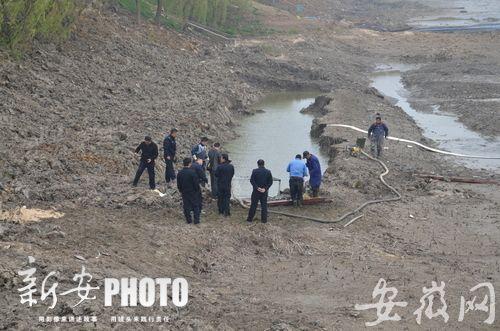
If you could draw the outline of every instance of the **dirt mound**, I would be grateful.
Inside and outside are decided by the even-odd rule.
[[[65,213],[58,212],[53,210],[31,209],[26,208],[24,205],[23,207],[8,211],[2,211],[0,214],[0,220],[5,221],[18,223],[25,224],[25,223],[38,222],[44,219],[57,219],[63,217]]]

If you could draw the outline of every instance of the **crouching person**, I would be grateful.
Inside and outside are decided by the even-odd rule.
[[[187,223],[191,225],[194,217],[194,224],[200,224],[201,203],[202,204],[201,198],[200,181],[198,176],[194,169],[191,168],[191,158],[185,158],[183,161],[183,169],[178,172],[177,179],[177,186],[182,196],[183,210]]]

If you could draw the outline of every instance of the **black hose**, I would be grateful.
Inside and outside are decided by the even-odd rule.
[[[354,210],[350,212],[345,214],[341,217],[336,220],[335,223],[342,221],[349,216],[357,213],[367,206],[373,204],[385,202],[397,201],[401,200],[401,195],[396,189],[385,182],[384,176],[388,174],[389,170],[385,164],[381,160],[374,158],[362,150],[361,149],[361,153],[370,159],[377,162],[382,165],[385,170],[382,174],[379,175],[379,178],[383,185],[390,189],[397,197],[392,198],[372,200],[368,201],[364,203]]]
[[[396,201],[401,200],[401,195],[396,189],[385,182],[384,176],[388,174],[389,170],[383,162],[378,159],[372,157],[363,151],[361,149],[361,153],[370,159],[377,162],[382,165],[385,171],[379,175],[379,178],[383,184],[385,186],[391,190],[397,197],[384,199],[371,200],[364,203],[354,210],[350,212],[345,214],[341,217],[336,220],[331,221],[307,216],[284,212],[278,211],[268,210],[268,214],[269,213],[290,217],[299,218],[305,219],[314,222],[324,224],[328,224],[339,223],[349,216],[359,212],[364,208],[369,205],[378,203]],[[237,198],[233,193],[233,195],[242,207],[246,209],[250,208],[239,198]]]

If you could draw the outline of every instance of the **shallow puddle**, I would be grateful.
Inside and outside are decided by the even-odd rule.
[[[234,193],[239,197],[249,197],[252,189],[249,180],[252,170],[257,167],[257,160],[261,158],[265,160],[267,168],[271,170],[274,177],[281,179],[281,190],[288,187],[288,174],[285,169],[295,155],[306,150],[319,157],[323,172],[326,168],[328,158],[320,153],[320,148],[316,141],[310,136],[310,132],[313,116],[308,114],[301,114],[300,110],[312,104],[316,96],[323,94],[319,92],[284,92],[268,95],[252,108],[263,111],[242,120],[241,125],[238,129],[240,136],[229,143],[225,147],[229,154],[236,171],[234,183]],[[275,181],[270,191],[270,196],[275,196],[278,192],[279,183]]]

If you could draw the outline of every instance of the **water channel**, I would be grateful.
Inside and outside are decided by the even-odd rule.
[[[435,7],[439,14],[431,16],[413,18],[409,23],[409,25],[420,31],[441,32],[479,32],[500,30],[500,0],[424,0],[425,4]]]
[[[378,67],[372,77],[372,85],[383,94],[395,100],[395,104],[403,109],[406,113],[412,117],[423,131],[424,135],[429,138],[438,143],[439,148],[452,152],[473,155],[496,156],[500,156],[500,141],[498,137],[494,139],[488,139],[469,129],[459,122],[455,115],[440,111],[438,106],[435,106],[433,112],[423,112],[415,110],[411,105],[409,101],[409,91],[406,90],[401,79],[401,73],[406,70],[411,70],[413,67],[405,65],[385,65]],[[498,171],[500,170],[500,160],[452,158],[458,162],[472,168],[483,168]]]

